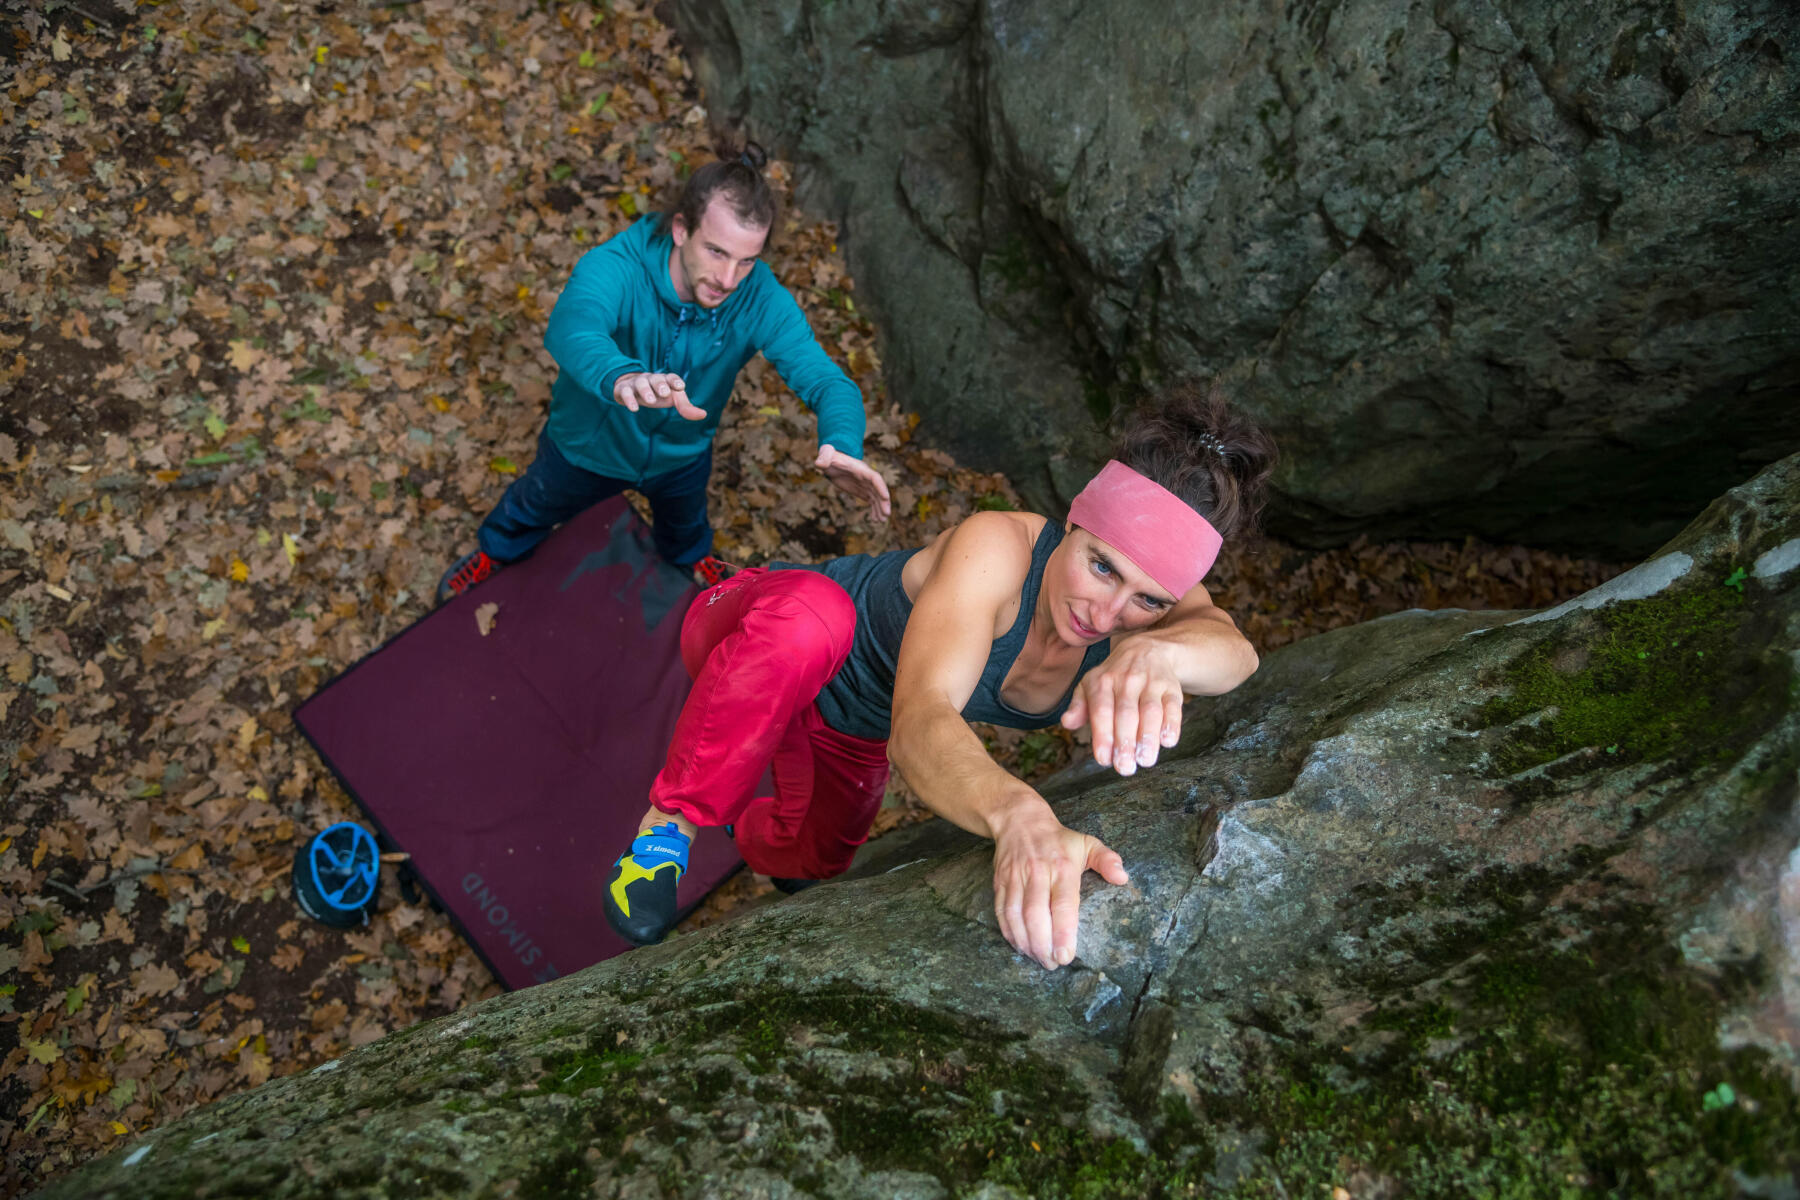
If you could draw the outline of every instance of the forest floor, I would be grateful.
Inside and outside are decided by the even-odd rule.
[[[493,994],[498,986],[442,914],[391,894],[367,929],[337,933],[299,917],[287,879],[298,838],[356,812],[289,718],[298,701],[428,611],[434,582],[532,451],[555,368],[540,346],[545,317],[579,255],[649,210],[708,152],[709,120],[677,42],[642,3],[290,3],[279,0],[42,0],[30,14],[3,0],[0,33],[6,184],[0,188],[0,1085],[1,1192],[15,1193],[192,1107]],[[812,420],[760,359],[745,371],[720,439],[711,501],[724,557],[750,563],[916,545],[979,506],[1017,502],[1006,479],[960,468],[887,398],[873,330],[859,310],[831,226],[791,209],[766,258],[868,399],[871,457],[894,481],[895,519],[872,526],[812,471]],[[1274,543],[1234,551],[1218,568],[1216,594],[1261,650],[1405,607],[1539,608],[1594,586],[1619,566],[1471,542],[1371,545],[1317,554]],[[995,755],[1034,779],[1068,761],[1070,739],[1054,732],[992,736]],[[767,885],[743,876],[694,921],[713,920]],[[917,803],[896,786],[881,828],[919,818]]]

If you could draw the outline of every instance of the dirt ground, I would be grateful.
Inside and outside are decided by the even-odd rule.
[[[273,3],[267,0],[47,3],[0,9],[7,184],[0,195],[0,791],[0,1189],[13,1194],[192,1107],[494,993],[497,985],[443,916],[390,890],[367,929],[338,933],[301,918],[289,895],[290,861],[301,838],[355,811],[288,716],[316,688],[427,611],[435,579],[531,452],[555,369],[540,346],[544,319],[579,254],[636,219],[707,155],[709,117],[677,44],[643,4]],[[712,498],[722,555],[747,563],[916,545],[978,507],[1017,503],[1006,480],[958,467],[885,394],[878,351],[829,225],[791,209],[767,258],[869,401],[871,458],[895,481],[895,520],[872,526],[812,471],[813,421],[772,372],[751,364],[719,440]],[[1216,594],[1261,649],[1404,607],[1541,607],[1589,588],[1618,566],[1472,543],[1359,545],[1321,555],[1273,543],[1237,549],[1218,567]],[[1068,761],[1067,735],[989,734],[998,758],[1034,779]],[[767,893],[767,883],[743,875],[693,919],[703,924]],[[920,818],[919,806],[897,785],[879,830]]]

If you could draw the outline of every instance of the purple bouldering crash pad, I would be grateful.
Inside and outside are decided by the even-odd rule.
[[[697,590],[687,574],[659,560],[646,527],[621,498],[599,504],[554,533],[536,552],[419,620],[299,706],[295,720],[391,845],[410,854],[410,867],[507,987],[518,988],[566,974],[630,948],[605,923],[601,892],[612,863],[633,836],[690,684],[679,654],[680,623]],[[705,829],[697,840],[679,894],[685,912],[740,866],[734,847],[722,830]],[[481,634],[476,612],[497,604],[489,633]]]

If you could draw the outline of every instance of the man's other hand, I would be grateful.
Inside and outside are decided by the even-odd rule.
[[[684,379],[672,373],[637,372],[620,376],[615,384],[614,397],[616,401],[634,413],[641,408],[673,408],[684,418],[690,420],[704,420],[707,415],[705,410],[693,404],[687,396]]]
[[[829,444],[823,444],[813,466],[823,472],[835,486],[857,500],[868,502],[871,520],[886,521],[890,515],[891,504],[888,486],[883,476],[864,462],[840,452]]]

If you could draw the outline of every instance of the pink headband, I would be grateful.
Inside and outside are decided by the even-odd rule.
[[[1224,540],[1212,524],[1170,491],[1120,462],[1111,459],[1072,502],[1069,519],[1122,554],[1177,599],[1201,581],[1216,559]]]

